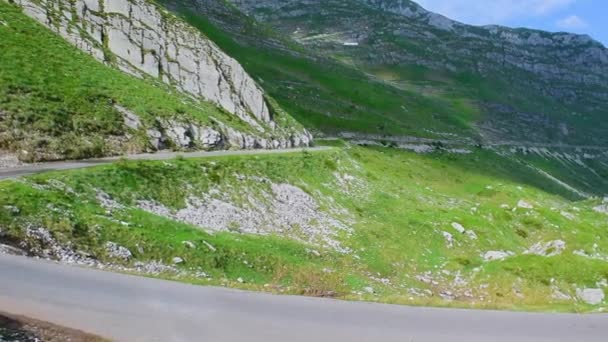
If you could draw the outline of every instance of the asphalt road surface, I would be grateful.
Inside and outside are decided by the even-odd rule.
[[[173,159],[179,156],[189,159],[192,158],[200,158],[226,156],[255,155],[272,154],[282,154],[298,152],[305,150],[310,152],[330,150],[332,147],[314,147],[312,148],[278,149],[276,150],[247,150],[225,151],[218,151],[206,152],[202,151],[185,153],[183,152],[163,152],[144,154],[129,155],[120,157],[112,157],[96,159],[68,161],[50,162],[28,165],[10,168],[0,169],[0,180],[19,177],[43,172],[64,170],[77,169],[101,165],[110,164],[121,159],[136,160],[166,160]]]
[[[588,342],[608,340],[608,315],[545,314],[422,308],[351,302],[291,296],[280,296],[219,288],[193,286],[179,283],[67,266],[23,257],[0,255],[0,310],[82,330],[118,341],[160,341],[164,342],[181,341],[315,342],[320,341],[426,342],[433,341],[460,342],[493,342],[510,341],[525,342],[559,341]]]

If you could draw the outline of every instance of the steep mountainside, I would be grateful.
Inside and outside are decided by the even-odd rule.
[[[439,149],[466,152],[482,147],[493,150],[525,167],[542,171],[541,176],[582,191],[587,195],[602,196],[607,193],[608,156],[605,151],[605,103],[600,103],[598,111],[585,111],[591,100],[569,105],[535,89],[534,84],[543,83],[542,77],[526,71],[504,69],[484,75],[476,71],[452,71],[404,62],[397,64],[379,61],[374,64],[364,61],[364,53],[380,54],[384,49],[380,45],[370,49],[370,40],[334,39],[333,43],[321,43],[332,36],[310,36],[314,39],[301,39],[302,32],[294,35],[290,25],[306,25],[324,15],[326,24],[310,25],[311,30],[331,30],[335,27],[349,26],[353,29],[367,29],[361,22],[348,20],[349,16],[368,14],[360,20],[376,20],[378,25],[390,25],[392,19],[403,25],[416,24],[436,31],[424,18],[417,21],[373,8],[368,3],[327,1],[302,3],[301,9],[297,9],[297,1],[270,2],[266,1],[229,3],[224,1],[196,0],[181,1],[163,0],[163,4],[202,31],[242,64],[282,106],[318,135],[338,136],[363,145],[375,144],[427,152]],[[254,13],[261,19],[245,15],[235,4]],[[591,88],[580,87],[579,93],[586,97]],[[432,52],[428,60],[445,61]],[[438,49],[432,44],[423,48],[431,52]],[[454,23],[464,29],[485,30]],[[606,94],[601,87],[594,87],[599,94]],[[422,41],[408,39],[413,43],[424,45]],[[537,31],[514,30],[518,32],[542,33]],[[463,47],[469,39],[463,39]]]
[[[171,147],[180,149],[199,148],[272,148],[310,145],[311,136],[274,102],[243,69],[237,61],[229,57],[207,38],[161,8],[145,1],[16,1],[23,12],[57,33],[80,50],[104,64],[90,62],[76,50],[28,20],[11,4],[2,3],[2,60],[3,92],[7,100],[2,102],[2,149],[22,152],[24,159],[74,158],[118,153],[126,151],[154,150]],[[79,126],[74,120],[77,112],[86,121],[97,111],[98,119],[108,123],[108,133],[93,124]],[[64,151],[61,147],[68,140],[84,146],[83,151]],[[39,123],[42,116],[53,122],[62,117],[66,120],[55,127]],[[144,98],[159,92],[163,93],[154,105]],[[111,68],[116,68],[132,76],[120,76]],[[125,89],[126,84],[132,84],[136,91]],[[109,80],[121,78],[111,85]],[[27,122],[36,122],[33,128]]]
[[[244,14],[228,2],[208,0],[185,1],[163,0],[163,4],[202,31],[242,64],[250,74],[259,79],[265,90],[302,123],[317,134],[336,135],[345,132],[357,132],[396,136],[412,135],[439,139],[446,136],[439,132],[458,133],[459,138],[468,139],[477,135],[469,124],[469,117],[474,113],[464,104],[452,105],[453,99],[439,99],[427,97],[415,90],[401,89],[378,79],[371,78],[361,70],[324,55],[303,45]]]
[[[75,158],[164,148],[203,149],[303,146],[311,142],[305,127],[324,139],[316,140],[329,148],[317,150],[292,150],[280,155],[239,153],[205,158],[148,161],[124,160],[82,169],[56,171],[0,181],[0,253],[23,254],[68,263],[184,281],[282,293],[411,304],[535,310],[603,312],[608,308],[608,172],[605,49],[586,37],[493,27],[470,27],[426,11],[409,1],[332,0],[239,1],[207,0],[20,0],[17,4],[0,1],[0,149],[19,153],[23,159]]]
[[[479,27],[465,25],[427,11],[410,0],[301,0],[273,1],[233,0],[234,4],[260,21],[267,24],[308,47],[356,66],[365,71],[403,87],[421,87],[445,94],[463,96],[472,101],[483,115],[472,120],[482,137],[488,141],[527,140],[539,142],[555,142],[605,145],[607,127],[604,119],[607,112],[608,86],[608,50],[599,43],[586,36],[493,26]]]

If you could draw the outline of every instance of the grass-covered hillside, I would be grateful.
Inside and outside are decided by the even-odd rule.
[[[422,19],[410,18],[366,4],[366,0],[298,1],[257,1],[161,0],[202,31],[243,64],[247,71],[260,79],[264,88],[307,127],[330,136],[342,132],[474,141],[489,143],[517,142],[550,144],[558,142],[574,145],[605,145],[606,86],[580,81],[595,77],[604,64],[595,61],[580,65],[567,60],[585,61],[587,47],[605,53],[595,42],[579,45],[550,46],[517,44],[505,38],[515,36],[524,41],[528,36],[551,35],[531,30],[505,30],[504,34],[491,34],[489,29],[461,25],[453,31],[440,30]],[[509,62],[557,71],[550,77],[514,66]],[[578,78],[556,80],[551,77],[576,73],[575,68],[588,68],[589,72],[578,72]],[[390,1],[375,1],[389,5]]]
[[[209,37],[225,51],[240,62],[247,71],[256,78],[268,93],[279,102],[281,106],[309,129],[318,134],[335,135],[344,132],[401,136],[407,135],[440,139],[448,137],[473,138],[479,136],[472,125],[478,110],[461,97],[430,97],[420,92],[399,88],[373,77],[356,67],[321,55],[274,31],[264,23],[256,22],[225,2],[207,1],[182,1],[162,0],[161,2]]]
[[[199,89],[197,78],[180,69],[183,65],[199,70],[202,57],[188,54],[188,47],[182,44],[179,50],[184,55],[177,55],[169,62],[180,78],[171,82],[167,81],[168,70],[157,77],[145,73],[119,58],[118,54],[135,54],[136,45],[119,45],[123,41],[136,41],[135,31],[117,34],[115,28],[105,26],[97,27],[83,19],[74,18],[69,27],[59,19],[82,2],[34,3],[48,5],[47,14],[53,21],[52,30],[26,15],[27,11],[15,4],[3,1],[0,5],[0,154],[9,153],[17,155],[23,162],[58,159],[77,159],[164,149],[208,149],[233,148],[274,147],[273,143],[280,142],[280,146],[302,132],[302,127],[254,84],[236,63],[210,43],[198,32],[167,13],[154,12],[158,7],[145,1],[138,2],[139,8],[156,13],[164,19],[169,34],[178,34],[184,39],[198,39],[206,44],[202,53],[213,53],[219,64],[206,67],[207,88],[217,87],[222,89]],[[268,122],[258,122],[248,116],[255,114],[231,111],[226,108],[249,105],[247,100],[260,106],[259,112],[268,111]],[[103,61],[93,58],[94,53],[85,53],[88,43],[104,53]],[[117,13],[93,12],[101,18],[125,18]],[[189,87],[198,89],[206,96],[186,92],[185,81],[190,80]],[[93,37],[97,28],[105,39],[102,47]],[[157,55],[148,52],[141,57],[142,64]],[[110,31],[119,36],[113,44],[108,43]],[[60,32],[79,43],[75,45],[60,36]],[[231,85],[231,77],[240,79],[238,87]],[[161,61],[157,64],[150,68],[162,69]],[[160,33],[151,31],[145,34],[156,36]],[[176,33],[169,30],[179,28],[184,30]],[[254,138],[265,143],[253,143]]]
[[[3,248],[70,262],[109,267],[129,272],[139,272],[200,284],[212,284],[268,291],[398,303],[537,310],[580,311],[604,310],[608,275],[607,204],[600,199],[582,200],[541,173],[484,149],[468,154],[431,153],[419,154],[386,148],[365,148],[339,143],[339,147],[328,151],[164,161],[122,161],[111,165],[59,173],[52,173],[0,182],[0,243],[14,247]]]
[[[213,105],[194,100],[177,92],[170,87],[133,77],[100,63],[71,45],[62,38],[23,14],[19,7],[0,1],[0,94],[0,150],[18,151],[24,160],[51,159],[55,157],[76,158],[93,157],[130,151],[140,151],[146,149],[147,137],[127,137],[128,129],[124,124],[124,119],[116,105],[128,108],[152,125],[156,118],[172,118],[181,115],[202,123],[208,122],[209,115],[228,120],[229,116],[221,112]]]
[[[448,114],[471,125],[484,140],[493,141],[514,140],[545,143],[556,142],[584,145],[606,145],[605,133],[608,128],[605,124],[607,91],[608,50],[600,43],[587,36],[494,26],[479,27],[466,25],[427,11],[411,0],[371,0],[230,0],[231,3],[259,22],[259,26],[267,26],[296,41],[309,50],[317,52],[401,88],[422,96],[447,108],[433,108],[434,116],[447,114],[450,109],[460,115]],[[404,107],[415,112],[420,111],[407,100]],[[208,0],[189,0],[182,3],[206,3]],[[443,133],[442,126],[435,129]],[[201,15],[208,16],[207,12],[201,11]]]

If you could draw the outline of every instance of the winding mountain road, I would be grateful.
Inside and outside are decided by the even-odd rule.
[[[85,168],[94,166],[110,164],[122,159],[133,160],[167,160],[182,157],[187,159],[196,158],[205,158],[227,156],[261,155],[272,154],[285,154],[306,151],[310,152],[331,150],[331,147],[322,147],[300,148],[268,150],[246,150],[224,151],[215,151],[207,152],[203,151],[191,152],[171,152],[167,151],[155,153],[140,154],[94,159],[68,161],[48,162],[33,164],[28,164],[16,167],[0,169],[0,180],[4,179],[17,178],[23,176],[45,172]]]
[[[16,256],[0,255],[0,310],[90,332],[116,341],[135,342],[227,341],[270,342],[365,341],[394,342],[489,342],[514,341],[521,342],[566,341],[605,342],[608,335],[608,315],[545,314],[422,308],[408,307],[256,293],[219,288],[197,286],[68,266]]]

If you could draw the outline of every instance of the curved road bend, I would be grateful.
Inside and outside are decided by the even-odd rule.
[[[390,342],[500,342],[504,341],[531,342],[555,341],[582,342],[606,341],[608,337],[608,315],[545,314],[422,308],[351,302],[301,297],[271,295],[218,288],[197,286],[68,266],[16,256],[0,255],[0,310],[27,316],[100,335],[117,341],[134,342],[228,341],[277,342],[357,341]]]
[[[85,168],[100,165],[110,164],[122,159],[135,160],[166,160],[173,159],[179,156],[187,159],[196,158],[204,158],[226,156],[263,155],[268,154],[284,154],[305,151],[310,151],[310,152],[331,150],[331,147],[314,147],[310,148],[279,149],[275,150],[246,150],[224,151],[215,151],[207,152],[203,151],[191,152],[162,152],[143,154],[139,154],[116,157],[112,157],[96,159],[51,162],[47,162],[22,166],[11,168],[0,169],[0,180],[4,179],[17,178],[23,176],[51,171],[67,170]]]

